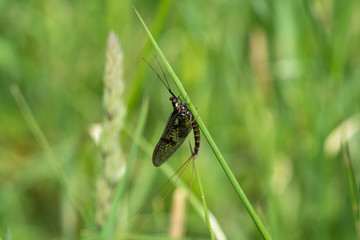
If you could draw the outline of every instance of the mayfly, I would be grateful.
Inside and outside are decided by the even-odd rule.
[[[168,160],[181,145],[184,141],[190,132],[192,127],[194,132],[195,144],[193,152],[191,157],[195,158],[198,154],[199,149],[200,145],[200,132],[198,124],[196,120],[191,112],[188,108],[186,103],[183,103],[180,97],[176,97],[172,91],[168,82],[165,74],[157,58],[156,58],[163,74],[163,79],[159,74],[144,58],[144,60],[154,72],[167,89],[172,96],[169,99],[173,106],[173,111],[170,116],[168,120],[162,135],[159,140],[154,150],[152,157],[152,161],[155,167],[159,167]]]

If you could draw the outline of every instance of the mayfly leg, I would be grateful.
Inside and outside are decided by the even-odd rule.
[[[186,239],[187,230],[188,220],[189,215],[190,205],[192,190],[193,181],[194,173],[195,156],[196,155],[193,155],[189,158],[192,158],[192,169],[191,176],[190,189],[188,203],[187,214],[185,226],[184,235],[184,239]]]
[[[193,182],[194,173],[195,161],[195,157],[196,157],[195,153],[192,153],[191,157],[188,159],[192,159],[192,169],[191,176],[190,187],[188,203],[187,210],[185,225],[184,232],[184,239],[186,239],[187,229],[188,221],[190,206],[192,190]],[[190,152],[192,149],[191,142],[189,141]]]
[[[133,217],[139,213],[145,208],[148,203],[149,202],[171,181],[174,177],[178,175],[179,172],[183,169],[187,167],[187,164],[189,160],[188,160],[184,162],[173,175],[172,175],[149,197],[145,200],[143,205],[133,214],[127,219],[129,219]],[[183,173],[180,173],[180,177],[181,175]],[[175,182],[177,181],[176,179]]]
[[[160,191],[162,187],[166,185],[171,179],[179,173],[179,174],[169,189],[163,197],[160,202],[155,208],[150,215],[141,226],[138,231],[138,233],[140,233],[148,222],[149,222],[151,218],[154,214],[159,208],[163,202],[169,194],[180,178],[188,166],[191,161],[191,159],[193,156],[190,157],[190,158],[186,160],[176,172],[163,184],[161,188],[160,187],[153,196]]]

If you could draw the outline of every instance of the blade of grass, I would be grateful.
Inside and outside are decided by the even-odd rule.
[[[6,238],[4,239],[8,240],[12,240],[13,239],[12,236],[11,232],[9,227],[8,226],[6,233]]]
[[[136,140],[132,134],[133,130],[128,128],[127,125],[124,130],[134,141],[138,141],[138,144],[148,156],[150,160],[152,156],[153,147],[151,146],[147,140],[142,137]],[[213,231],[217,239],[221,240],[225,240],[226,238],[224,233],[215,216],[209,211],[210,220],[213,227]],[[198,215],[203,217],[204,218],[201,218],[205,220],[204,211],[201,202],[196,195],[192,195],[190,202]],[[176,179],[177,178],[173,178],[173,176],[175,172],[170,166],[165,164],[166,165],[161,166],[160,170],[170,179],[172,183],[175,183]],[[189,191],[189,187],[183,182],[181,178],[179,178],[176,184],[180,187],[184,189],[186,190],[184,191]]]
[[[146,70],[146,66],[140,63],[135,71],[135,76],[132,81],[133,82],[128,99],[128,109],[129,113],[128,116],[130,116],[140,97],[141,90],[142,90],[145,77]],[[151,28],[154,36],[157,36],[161,31],[166,22],[166,18],[169,11],[167,10],[171,7],[172,0],[162,0],[158,6],[156,13],[154,14],[155,18]],[[145,55],[151,47],[151,42],[147,41],[140,55]]]
[[[183,97],[186,97],[188,105],[190,109],[195,116],[199,126],[218,160],[220,164],[227,176],[234,189],[243,203],[248,212],[261,234],[264,239],[271,239],[270,235],[267,231],[264,225],[256,213],[254,209],[250,203],[242,189],[228,165],[210,134],[201,118],[196,109],[192,103],[181,82],[170,65],[167,61],[164,55],[157,44],[151,33],[135,7],[133,5],[133,8],[144,28],[157,53],[165,66],[169,73],[172,77],[179,91]]]
[[[114,235],[116,224],[118,219],[116,217],[118,214],[118,208],[125,191],[126,185],[128,181],[128,177],[134,164],[134,163],[138,149],[139,143],[139,139],[142,135],[144,127],[146,122],[148,112],[149,102],[149,98],[144,98],[141,109],[139,121],[134,135],[134,141],[131,147],[123,180],[117,184],[114,197],[112,202],[110,214],[108,218],[105,226],[102,233],[102,239],[112,239]]]
[[[206,201],[205,196],[202,185],[199,172],[197,167],[195,159],[193,159],[194,163],[195,172],[197,181],[199,186],[202,202],[204,210],[205,218],[208,225],[209,230],[211,239],[214,240],[215,238],[212,228],[209,216],[209,212],[208,210]]]
[[[342,147],[343,163],[345,171],[345,174],[347,178],[348,185],[352,207],[355,227],[357,239],[359,239],[360,237],[360,230],[359,199],[359,194],[358,189],[360,186],[358,188],[356,181],[354,169],[352,163],[347,140],[343,140],[342,143]]]
[[[87,220],[84,210],[81,205],[76,199],[71,189],[71,184],[68,178],[65,173],[65,171],[60,162],[55,156],[51,146],[41,129],[36,120],[30,108],[20,90],[17,85],[13,85],[9,88],[22,113],[30,129],[34,135],[37,141],[45,155],[45,158],[56,175],[58,180],[65,189],[71,203],[74,207],[79,212],[83,219]]]

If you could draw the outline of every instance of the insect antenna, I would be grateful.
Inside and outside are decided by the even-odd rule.
[[[156,54],[155,57],[155,58],[163,74],[163,76],[168,86],[169,91],[171,92],[170,85],[168,81],[164,70],[163,69],[161,64]],[[174,95],[173,92],[172,95]]]
[[[149,62],[146,61],[144,57],[143,59],[152,70],[157,76],[160,80],[170,93],[173,97],[177,98],[173,92],[171,90],[170,85],[166,77],[165,73],[162,68],[157,57],[156,58],[156,59],[158,63],[163,74],[164,80],[162,79],[160,75]]]

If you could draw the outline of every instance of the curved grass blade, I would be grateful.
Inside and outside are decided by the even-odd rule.
[[[131,147],[127,163],[125,170],[123,181],[120,181],[116,186],[114,190],[114,196],[111,205],[111,209],[110,214],[103,229],[101,233],[101,239],[111,239],[114,234],[116,226],[118,220],[117,216],[120,203],[120,201],[123,197],[125,192],[128,181],[129,176],[134,164],[138,149],[138,140],[142,134],[147,118],[148,109],[149,105],[149,99],[144,97],[141,108],[139,121],[136,130],[132,133],[136,132],[132,136],[134,137],[134,141]]]
[[[234,189],[243,203],[249,214],[253,220],[256,226],[264,239],[272,239],[261,220],[256,213],[254,209],[250,203],[242,189],[228,165],[221,153],[215,142],[212,138],[209,132],[201,118],[196,109],[193,105],[179,79],[170,65],[167,61],[164,55],[160,49],[148,28],[138,12],[133,5],[133,8],[143,26],[149,37],[157,53],[161,59],[166,68],[172,77],[178,89],[182,95],[187,97],[188,106],[192,113],[196,115],[198,124],[214,153],[227,176]]]
[[[349,148],[348,141],[343,136],[342,145],[342,158],[345,171],[345,174],[347,178],[348,185],[350,196],[353,213],[354,222],[355,228],[355,232],[358,240],[360,237],[360,206],[359,208],[360,201],[359,194],[359,190],[360,184],[359,186],[356,182],[355,173],[353,166]]]
[[[74,193],[71,189],[71,184],[69,179],[65,172],[65,171],[59,160],[56,157],[50,144],[45,135],[41,129],[26,100],[20,90],[18,85],[13,85],[9,88],[22,113],[29,127],[37,141],[45,156],[45,158],[48,162],[49,165],[54,172],[59,183],[63,186],[66,191],[67,196],[69,197],[70,201],[73,206],[80,214],[83,219],[89,219],[85,213],[83,207],[79,202]]]
[[[128,126],[126,126],[124,130],[130,138],[131,138],[135,141],[137,141],[139,145],[148,156],[151,156],[152,152],[152,147],[148,141],[142,137],[136,140],[133,136],[132,134],[133,130]],[[226,237],[219,223],[216,218],[212,213],[211,211],[207,211],[209,212],[209,217],[216,239],[222,240],[226,240]],[[199,199],[195,194],[191,199],[191,204],[196,213],[200,216],[203,216],[203,220],[205,221],[204,208],[201,203]],[[169,179],[172,183],[175,183],[174,175],[174,171],[169,165],[165,165],[160,168],[160,169]],[[185,191],[189,191],[189,187],[183,182],[181,178],[177,180],[177,185],[180,187],[185,189]],[[180,169],[182,168],[181,166]]]
[[[204,213],[205,217],[209,230],[211,239],[214,240],[215,238],[214,231],[213,231],[209,216],[209,212],[206,201],[205,196],[203,189],[202,184],[199,173],[198,169],[196,165],[196,163],[194,160],[193,165],[195,172],[199,187],[200,192],[203,205],[204,209]]]

